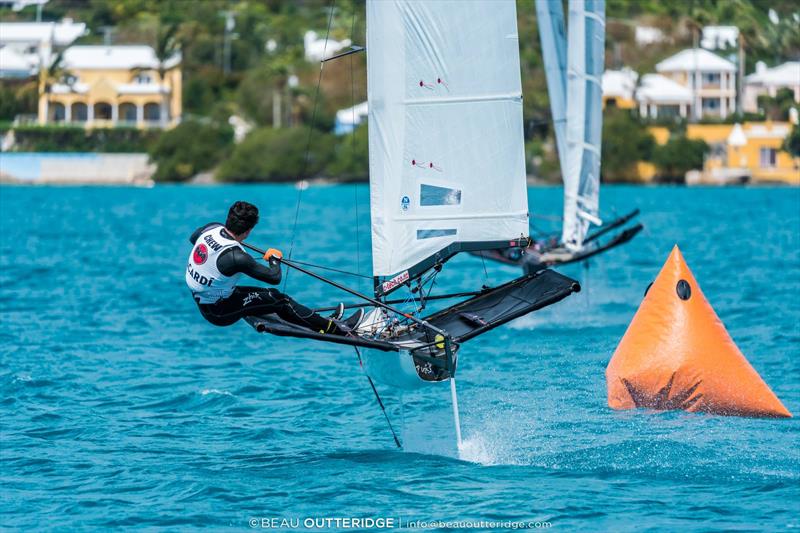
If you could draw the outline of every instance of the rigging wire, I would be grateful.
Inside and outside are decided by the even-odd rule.
[[[316,119],[319,97],[321,83],[325,62],[321,60],[319,74],[315,92],[311,121],[310,121],[303,163],[299,178],[304,179],[309,161],[310,149],[314,126]],[[295,214],[289,251],[288,255],[288,259],[292,258],[293,249],[294,245],[301,204],[303,187],[298,185],[298,190]],[[331,0],[330,6],[330,10],[322,56],[324,60],[325,58],[336,0]],[[288,269],[284,278],[283,290],[285,293],[290,271]]]
[[[363,278],[372,280],[370,276],[358,273],[336,268],[324,266],[308,262],[301,261],[297,260],[292,260],[292,262],[298,264],[310,267],[334,272],[355,277]]]

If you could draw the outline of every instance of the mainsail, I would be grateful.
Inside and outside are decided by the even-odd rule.
[[[568,46],[565,36],[563,9],[560,0],[536,0],[536,7],[539,30],[559,159],[565,188],[562,243],[573,250],[581,249],[591,223],[602,224],[598,217],[599,205],[600,154],[602,123],[602,98],[601,82],[604,66],[605,0],[569,0]]]
[[[373,272],[376,277],[396,276],[384,284],[384,292],[414,276],[413,268],[448,249],[472,250],[511,247],[529,233],[522,116],[522,99],[515,0],[491,0],[416,2],[388,0],[367,2],[367,24],[370,179]]]
[[[605,0],[570,0],[568,25],[567,124],[566,132],[567,164],[562,170],[564,176],[565,198],[562,243],[569,248],[580,249],[591,222],[598,225],[602,223],[598,218],[602,121],[602,87],[601,82],[604,66],[605,18]]]

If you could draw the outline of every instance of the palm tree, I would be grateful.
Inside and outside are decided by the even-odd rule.
[[[43,57],[39,72],[39,81],[40,93],[45,94],[44,118],[46,122],[49,116],[50,95],[55,84],[59,83],[63,83],[72,88],[75,82],[74,77],[66,68],[64,64],[64,49],[53,57],[51,61],[45,62]]]
[[[176,21],[168,24],[159,23],[156,30],[156,34],[154,50],[157,62],[155,70],[158,76],[158,83],[160,88],[167,81],[168,91],[160,90],[159,119],[163,128],[167,124],[166,119],[168,112],[169,97],[172,91],[172,85],[167,76],[168,71],[174,66],[174,61],[180,53],[180,45],[177,35],[179,29],[179,25]],[[147,70],[154,70],[149,66],[137,66],[130,70],[137,73]]]

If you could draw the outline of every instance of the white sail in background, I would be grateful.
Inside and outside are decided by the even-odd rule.
[[[562,233],[562,242],[570,249],[580,249],[590,224],[602,224],[598,217],[602,120],[602,94],[601,81],[604,68],[605,16],[605,0],[569,0],[568,34],[567,89],[566,166],[562,166],[565,191],[564,219]]]
[[[376,0],[367,2],[367,29],[370,187],[372,228],[373,273],[378,277],[399,274],[454,243],[497,243],[529,235],[522,118],[522,98],[515,0],[456,0],[418,1]]]
[[[561,169],[566,169],[566,130],[567,66],[567,40],[563,10],[561,0],[536,0],[535,4],[549,99],[558,155]]]

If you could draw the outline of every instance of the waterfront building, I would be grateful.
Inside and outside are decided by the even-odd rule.
[[[639,107],[639,113],[641,117],[654,119],[661,118],[687,118],[693,102],[692,91],[680,83],[659,74],[647,74],[642,77],[641,84],[636,91],[636,102]]]
[[[698,181],[705,183],[757,182],[764,183],[784,183],[800,185],[800,161],[781,149],[784,140],[789,134],[793,125],[788,122],[746,122],[734,124],[689,124],[685,133],[689,139],[703,139],[711,148],[706,157],[702,173],[697,176]]]
[[[159,59],[151,47],[140,45],[117,45],[113,46],[73,46],[65,50],[60,71],[56,79],[48,80],[42,75],[40,86],[39,109],[38,120],[40,124],[68,123],[92,127],[108,127],[121,126],[169,128],[179,123],[182,112],[182,80],[180,68],[181,56],[177,54],[171,57]]]
[[[730,61],[702,48],[684,50],[667,58],[656,65],[656,72],[689,90],[691,98],[687,111],[692,119],[711,117],[724,119],[729,115],[735,113],[736,105],[736,66]]]
[[[743,111],[754,113],[759,112],[758,105],[758,97],[764,95],[774,98],[781,89],[788,89],[792,91],[795,103],[800,103],[800,61],[790,61],[769,69],[763,61],[756,64],[756,71],[745,78],[743,101]]]
[[[74,22],[71,18],[65,18],[59,22],[0,22],[0,78],[24,78],[32,76],[38,73],[41,65],[48,66],[59,51],[67,47],[80,37],[88,33],[85,23]]]

